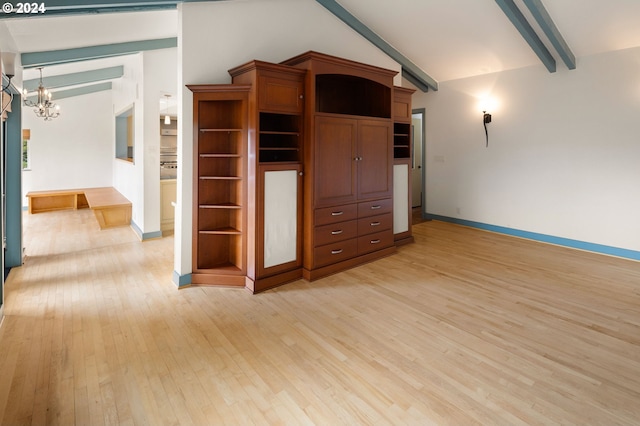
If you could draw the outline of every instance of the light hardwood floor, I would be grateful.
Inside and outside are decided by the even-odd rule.
[[[0,424],[97,425],[319,424],[514,425],[523,424],[640,425],[640,263],[531,242],[435,221],[425,222],[413,227],[417,243],[401,247],[396,255],[311,283],[302,280],[255,296],[243,290],[194,287],[178,290],[171,281],[173,237],[140,243],[128,228],[99,230],[90,211],[67,211],[25,216],[26,264],[12,271],[6,285],[5,319],[0,332]]]

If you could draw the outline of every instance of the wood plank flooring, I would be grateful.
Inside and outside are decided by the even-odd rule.
[[[130,228],[99,229],[89,211],[77,210],[25,216],[26,264],[12,271],[6,285],[5,319],[0,331],[0,424],[124,425],[263,425],[338,424],[489,425],[552,424],[640,425],[640,263],[532,242],[435,221],[414,225],[415,244],[402,246],[394,256],[310,283],[301,280],[255,296],[243,290],[194,287],[178,290],[171,281],[173,266],[173,237],[140,243]]]

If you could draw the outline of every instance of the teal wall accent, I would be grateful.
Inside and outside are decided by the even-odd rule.
[[[5,254],[5,267],[16,267],[22,265],[22,205],[21,182],[22,172],[21,168],[22,164],[21,107],[21,96],[16,94],[13,99],[12,104],[12,112],[8,114],[7,121],[5,122],[6,130],[6,202],[6,236],[7,246]]]
[[[95,0],[48,0],[37,4],[44,4],[46,10],[43,15],[45,16],[56,16],[86,14],[110,13],[119,12],[134,12],[158,10],[175,9],[177,4],[185,0],[137,0],[133,2],[126,0],[108,0],[95,2]],[[26,18],[23,14],[12,13],[6,14],[1,19]],[[13,2],[14,6],[17,3]]]
[[[126,0],[108,0],[95,2],[95,0],[48,0],[42,3],[46,8],[45,16],[49,16],[109,13],[122,12],[139,12],[159,10],[175,9],[177,5],[181,3],[211,1],[223,1],[221,0],[138,0],[134,1]],[[2,19],[20,18],[24,19],[25,15],[14,13],[10,14],[5,14]]]
[[[144,51],[171,48],[177,47],[177,37],[171,38],[137,41],[85,47],[51,51],[33,52],[21,53],[21,62],[24,68],[42,67],[57,64],[71,63],[86,60],[118,56],[137,53]]]
[[[53,89],[63,87],[92,83],[120,78],[124,75],[124,66],[116,66],[112,67],[80,72],[44,77],[42,79],[44,87],[48,89]],[[23,87],[30,91],[35,91],[38,87],[40,82],[40,78],[23,81]]]
[[[426,213],[425,218],[467,226],[494,232],[518,237],[552,244],[592,252],[640,261],[640,251],[631,250],[576,240],[560,237],[532,232],[467,220]]]
[[[181,287],[188,286],[191,284],[192,280],[191,274],[186,274],[181,276],[178,272],[174,270],[173,275],[173,281],[179,288]]]
[[[53,92],[52,98],[54,102],[61,99],[84,95],[112,89],[112,82],[104,82],[101,83],[79,87],[60,91]]]
[[[554,58],[537,35],[534,30],[521,12],[512,0],[495,0],[505,14],[546,67],[552,73],[556,71],[556,63]]]

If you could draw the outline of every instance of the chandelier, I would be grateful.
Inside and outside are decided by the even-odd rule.
[[[24,106],[33,107],[37,117],[44,118],[45,121],[49,121],[60,116],[60,107],[51,101],[52,95],[50,91],[44,87],[42,77],[42,67],[39,67],[40,77],[39,85],[37,91],[37,101],[35,102],[27,98],[27,89],[25,88],[23,92],[24,96]]]

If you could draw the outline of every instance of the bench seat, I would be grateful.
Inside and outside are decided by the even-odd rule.
[[[130,224],[132,207],[131,202],[113,187],[103,187],[99,188],[90,188],[66,190],[32,191],[26,194],[29,200],[29,213],[33,214],[56,210],[88,208],[92,209],[101,229]]]

